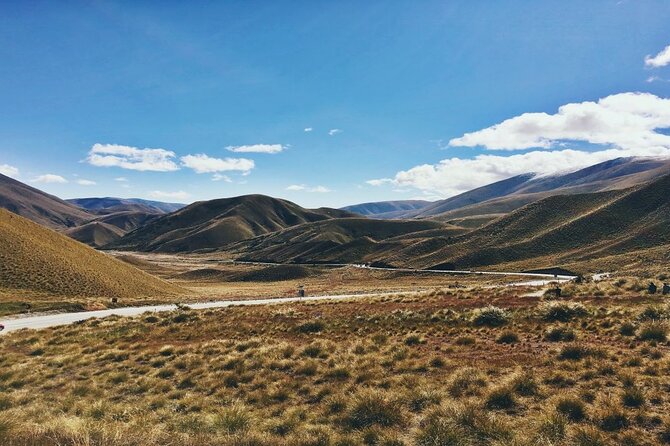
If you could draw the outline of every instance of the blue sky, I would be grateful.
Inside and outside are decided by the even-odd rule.
[[[88,196],[124,196],[186,202],[258,192],[284,198],[306,206],[340,206],[366,201],[418,198],[436,199],[531,169],[548,174],[623,155],[668,155],[670,118],[670,55],[662,52],[670,43],[670,3],[666,0],[560,1],[400,1],[56,2],[0,2],[0,171],[64,198]]]

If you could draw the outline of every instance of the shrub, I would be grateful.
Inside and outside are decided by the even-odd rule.
[[[355,396],[353,403],[346,416],[346,424],[350,427],[354,429],[366,428],[375,425],[385,427],[400,425],[404,423],[404,414],[400,403],[396,400],[392,399],[384,393],[377,391],[365,391]]]
[[[420,335],[416,334],[412,334],[410,335],[409,335],[405,338],[404,343],[409,346],[411,346],[420,344],[425,343],[425,341]]]
[[[559,354],[558,358],[562,360],[580,360],[592,354],[591,350],[585,346],[573,344],[574,345],[567,345],[562,348]]]
[[[669,314],[667,307],[653,306],[647,306],[638,314],[637,319],[641,321],[657,321],[667,319]]]
[[[574,318],[588,315],[588,311],[584,305],[580,303],[558,302],[552,302],[542,305],[539,310],[541,318],[546,321],[553,322],[555,321],[566,322]]]
[[[520,340],[519,339],[518,335],[514,332],[510,331],[506,331],[502,333],[499,336],[496,340],[497,343],[502,344],[512,344],[516,343]]]
[[[576,398],[572,397],[563,397],[558,400],[556,404],[556,410],[570,421],[577,422],[584,420],[586,416],[586,412],[585,405],[582,401]]]
[[[602,430],[610,432],[618,431],[624,428],[628,425],[628,420],[625,414],[621,409],[611,406],[603,409],[598,417],[598,424]]]
[[[623,336],[633,336],[635,335],[636,327],[635,325],[629,322],[626,322],[622,323],[619,329],[619,333]]]
[[[622,395],[621,399],[624,406],[629,407],[639,407],[643,405],[645,401],[644,393],[642,389],[634,386],[630,386],[625,389]]]
[[[666,324],[659,322],[653,321],[645,324],[641,327],[638,336],[639,340],[650,341],[657,341],[661,342],[666,340],[667,336],[668,329]]]
[[[514,393],[511,387],[505,386],[501,386],[493,389],[487,396],[484,404],[487,408],[496,410],[509,409],[515,406],[516,402]]]
[[[472,318],[473,323],[478,326],[483,326],[496,327],[501,326],[507,323],[510,317],[507,311],[498,307],[492,306],[485,307],[474,310]]]
[[[296,328],[297,331],[304,334],[317,333],[322,331],[325,329],[325,325],[322,321],[318,320],[309,321],[299,325]]]
[[[544,339],[551,342],[574,341],[576,337],[574,331],[569,328],[557,326],[558,327],[551,327],[545,332]]]

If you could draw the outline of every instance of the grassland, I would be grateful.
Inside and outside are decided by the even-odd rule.
[[[313,303],[150,314],[131,319],[110,318],[36,332],[19,332],[0,337],[0,443],[4,445],[327,445],[649,445],[670,443],[670,376],[668,324],[670,309],[661,298],[643,293],[644,282],[619,278],[607,282],[565,286],[569,302],[529,296],[524,288],[438,289],[421,294],[326,303]]]

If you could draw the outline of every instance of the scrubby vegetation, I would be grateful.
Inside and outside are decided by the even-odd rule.
[[[640,445],[667,444],[670,430],[669,408],[670,368],[665,320],[639,317],[651,300],[637,303],[630,299],[582,299],[578,302],[545,302],[535,297],[519,297],[508,290],[485,294],[448,290],[434,293],[343,301],[197,311],[185,308],[173,313],[150,314],[131,319],[111,318],[36,332],[19,332],[0,337],[0,444],[11,446],[40,445],[399,445],[517,445]]]

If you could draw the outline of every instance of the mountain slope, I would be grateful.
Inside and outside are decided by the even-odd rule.
[[[670,172],[670,160],[653,158],[618,158],[569,173],[538,177],[532,174],[521,175],[484,186],[447,199],[439,201],[418,210],[395,214],[393,218],[433,218],[442,221],[459,223],[456,219],[476,217],[482,222],[487,222],[521,207],[550,196],[561,194],[567,195],[628,188],[648,181]]]
[[[229,247],[230,251],[237,252],[241,260],[267,261],[283,263],[287,262],[302,263],[348,263],[359,262],[371,253],[378,253],[386,247],[400,246],[402,241],[385,245],[385,241],[400,237],[404,240],[410,240],[415,233],[421,239],[447,233],[454,235],[464,232],[463,228],[457,228],[427,220],[379,220],[364,218],[343,218],[307,223],[240,242]]]
[[[4,289],[18,289],[64,296],[131,297],[173,294],[180,292],[180,288],[149,275],[129,265],[58,233],[5,210],[0,208],[0,287]]]
[[[368,217],[385,219],[388,218],[392,218],[396,215],[402,214],[406,211],[413,211],[421,209],[431,204],[431,202],[422,200],[400,200],[396,201],[371,202],[348,206],[340,209]]]
[[[6,176],[0,174],[0,207],[22,216],[49,228],[60,229],[77,226],[96,217],[84,210],[53,196]]]
[[[93,198],[83,198],[69,199],[65,201],[81,208],[101,214],[129,211],[161,214],[173,212],[184,207],[184,204],[174,203],[169,203],[133,198],[126,199],[122,198],[107,197],[99,198],[91,197]]]
[[[460,236],[436,246],[400,251],[394,255],[393,261],[426,267],[447,263],[457,268],[468,268],[503,264],[528,267],[554,266],[649,249],[670,243],[670,174],[646,184],[627,189],[585,194],[553,196],[528,205],[482,228]]]
[[[83,243],[99,248],[119,239],[125,234],[146,224],[150,221],[158,217],[158,214],[153,213],[126,211],[103,215],[82,225],[66,230],[65,234]]]
[[[108,246],[109,248],[148,251],[177,252],[190,252],[200,250],[217,249],[228,244],[304,223],[343,217],[351,217],[355,215],[344,211],[326,208],[310,210],[305,209],[291,202],[260,195],[247,195],[238,197],[199,202],[194,203],[171,214],[160,216]]]

